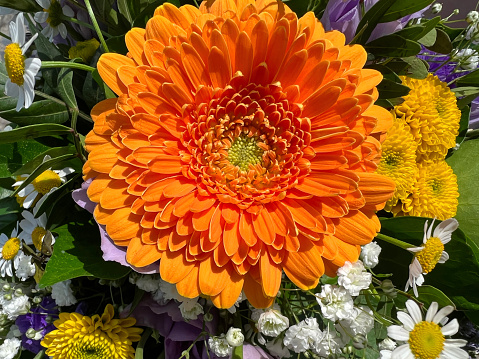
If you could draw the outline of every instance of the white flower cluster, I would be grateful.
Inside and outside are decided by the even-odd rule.
[[[210,349],[216,356],[221,357],[227,357],[231,355],[233,350],[233,348],[228,342],[224,333],[219,336],[214,336],[209,338],[208,340],[208,344]]]
[[[371,273],[365,271],[365,268],[362,261],[359,260],[353,263],[346,261],[343,267],[339,268],[337,272],[338,276],[338,284],[347,290],[351,296],[358,296],[362,289],[367,289],[371,283],[372,277]]]
[[[279,305],[275,303],[272,307],[265,309],[252,309],[251,319],[257,324],[255,324],[259,334],[266,335],[266,336],[275,337],[284,331],[289,328],[289,320],[286,316],[282,315],[280,309]],[[265,340],[259,335],[258,339],[261,344],[265,344]]]
[[[25,295],[20,287],[16,288],[16,289],[9,284],[4,284],[0,291],[0,315],[5,316],[9,320],[14,320],[20,315],[28,313],[30,309],[31,305],[29,297]]]
[[[370,242],[362,247],[360,257],[363,263],[366,268],[374,268],[379,262],[379,255],[381,251],[381,247],[375,242]]]
[[[4,340],[4,341],[0,346],[0,358],[5,359],[12,359],[16,357],[19,350],[20,350],[21,346],[21,340],[16,338],[8,338]]]
[[[71,280],[67,280],[54,284],[52,287],[52,291],[51,296],[55,301],[57,305],[62,306],[69,306],[78,303],[71,288]]]

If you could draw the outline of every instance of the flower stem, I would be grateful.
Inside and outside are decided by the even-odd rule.
[[[376,236],[376,238],[392,244],[403,249],[406,249],[414,247],[414,246],[406,242],[404,242],[395,238],[379,233]]]
[[[7,35],[2,32],[0,32],[0,36],[4,37],[5,38],[10,41],[11,41],[11,38]]]
[[[84,0],[86,6],[96,32],[100,40],[100,42],[103,48],[104,52],[110,52],[107,46],[105,41],[101,30],[100,29],[94,13],[89,0]]]
[[[61,18],[63,20],[75,23],[83,27],[85,27],[96,31],[95,27],[92,25],[88,23],[72,18],[62,15]],[[100,30],[103,35],[107,37],[112,37],[109,34],[101,30]]]
[[[73,62],[53,61],[42,61],[42,66],[41,66],[43,69],[48,68],[70,68],[88,71],[90,72],[94,72],[96,68],[87,65]]]

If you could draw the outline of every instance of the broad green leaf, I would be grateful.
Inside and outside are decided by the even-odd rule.
[[[455,307],[454,302],[440,290],[436,288],[429,285],[424,285],[417,288],[419,296],[420,301],[424,303],[428,306],[433,302],[437,302],[440,308],[448,305]],[[414,295],[411,289],[408,294]]]
[[[0,132],[0,143],[11,143],[18,142],[23,140],[41,137],[46,136],[52,136],[66,134],[71,133],[72,129],[68,127],[62,125],[56,124],[38,124],[12,129],[14,130]]]
[[[379,94],[379,99],[386,99],[400,97],[407,95],[410,91],[409,87],[403,85],[390,80],[384,78],[381,82],[377,87]]]
[[[17,10],[23,12],[33,12],[40,11],[42,10],[40,6],[33,0],[14,0],[16,1],[8,0],[0,0],[0,6],[2,7],[6,7]]]
[[[458,86],[474,86],[479,87],[479,70],[476,70],[466,75],[459,78],[456,82]]]
[[[5,144],[0,144],[0,177],[8,177],[13,176],[15,172],[19,169],[26,163],[34,158],[40,153],[44,152],[48,147],[34,140],[27,141],[23,141]],[[3,188],[3,183],[1,180],[0,184]]]
[[[43,152],[36,156],[31,160],[26,163],[19,169],[13,173],[14,176],[24,174],[30,173],[36,169],[43,161],[44,157],[48,155],[53,158],[58,157],[62,155],[69,154],[76,154],[76,150],[74,146],[65,146],[63,147],[57,147],[51,148]]]
[[[10,231],[12,230],[14,225],[18,219],[18,218],[17,214],[8,214],[4,215],[0,215],[0,232],[5,233],[9,233],[6,235],[10,235]]]
[[[407,62],[409,66],[406,70],[407,72],[407,76],[417,79],[423,79],[427,77],[428,73],[428,69],[426,65],[427,63],[424,61],[420,59],[415,56],[410,56],[412,57],[405,57],[401,59],[406,62]]]
[[[425,46],[432,46],[435,44],[437,37],[437,33],[436,29],[433,29],[419,39],[418,40],[419,43]]]
[[[102,257],[102,252],[100,248],[100,237],[98,227],[94,221],[80,221],[72,222],[57,228],[53,231],[57,236],[55,242],[53,254],[45,269],[45,272],[39,284],[41,287],[50,286],[58,282],[74,278],[85,276],[92,276],[103,279],[114,280],[121,278],[130,272],[130,268],[123,266],[118,263],[109,261],[104,261]]]
[[[437,34],[436,35],[436,40],[434,44],[434,45],[426,47],[430,50],[438,53],[445,54],[449,54],[452,50],[453,49],[450,38],[449,37],[444,31],[438,28],[436,30]]]
[[[234,347],[231,359],[243,359],[243,345]]]
[[[0,199],[0,216],[8,214],[16,214],[20,212],[21,212],[21,208],[15,198],[6,198]]]
[[[129,1],[127,0],[118,0],[117,3],[118,9],[121,15],[122,14],[130,24],[134,22],[133,21],[134,17],[130,11],[128,4]],[[137,0],[137,3],[142,1],[139,1]]]
[[[425,276],[425,285],[430,285],[440,290],[453,301],[455,296],[464,296],[469,302],[479,304],[479,248],[471,239],[467,237],[461,229],[465,230],[463,223],[456,215],[460,228],[453,232],[450,242],[445,245],[445,250],[449,255],[449,260],[442,264],[437,264],[435,268]],[[393,273],[391,280],[400,289],[404,288],[408,276],[408,267],[413,258],[411,253],[379,239],[378,241],[382,248],[379,260],[379,265],[375,268],[375,272],[382,273]],[[397,218],[381,219],[381,233],[388,235],[417,246],[421,245],[424,234],[424,224],[426,220],[431,224],[431,219],[415,217],[395,217]],[[454,302],[459,309],[468,309],[461,307],[459,302]],[[434,223],[437,225],[439,221]]]
[[[69,113],[67,108],[65,105],[48,100],[43,100],[39,101],[35,101],[28,109],[23,108],[20,112],[15,111],[15,106],[9,110],[0,112],[0,116],[9,121],[17,124],[23,126],[45,123],[65,123],[69,118]],[[0,102],[2,99],[0,96]],[[16,106],[16,99],[15,104]]]
[[[409,15],[421,10],[432,3],[435,0],[402,0],[395,2],[391,1],[392,4],[379,20],[379,22],[383,23],[392,21],[397,20],[407,15]]]
[[[401,5],[402,1],[394,0],[380,0],[368,10],[359,23],[356,32],[354,43],[362,44],[366,44],[372,32],[381,19],[391,6],[397,2]]]
[[[10,197],[14,190],[12,186],[15,182],[15,180],[11,177],[0,177],[0,199]],[[0,168],[2,167],[5,165],[4,164],[0,162]],[[5,158],[0,156],[0,161],[1,161]],[[2,172],[4,172],[3,169],[4,168],[2,168]]]
[[[447,26],[442,23],[438,24],[439,25],[437,26],[447,34],[451,41],[455,41],[456,39],[460,34],[464,32],[464,28],[452,28]]]
[[[78,107],[73,87],[72,83],[73,79],[73,70],[66,68],[62,68],[59,73],[58,84],[56,91],[64,102],[72,109],[77,109]],[[76,60],[72,60],[73,63]]]
[[[421,46],[416,42],[402,37],[395,34],[384,36],[372,41],[365,45],[365,49],[370,52],[379,57],[400,57],[398,58],[413,56],[417,55],[421,51]]]
[[[72,178],[48,195],[41,205],[37,210],[36,217],[40,217],[43,213],[47,212],[48,216],[48,228],[52,228],[52,224],[59,224],[57,223],[53,223],[53,218],[49,216],[49,215],[56,204],[57,205],[62,206],[61,199],[66,195],[70,196],[72,191],[74,188],[74,182],[76,182],[80,175],[78,172],[77,174],[73,175]]]
[[[479,168],[474,160],[479,152],[479,140],[471,140],[463,142],[458,150],[446,160],[453,170],[457,177],[459,191],[460,195],[458,199],[459,204],[455,218],[459,221],[460,227],[469,237],[479,245],[479,223],[478,219],[479,207],[479,188],[477,181],[479,174]]]
[[[106,42],[110,52],[115,52],[117,53],[126,55],[128,53],[128,49],[125,42],[125,37],[126,36],[122,35],[121,36],[117,36],[109,38]]]

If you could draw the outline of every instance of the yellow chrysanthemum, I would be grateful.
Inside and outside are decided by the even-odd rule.
[[[457,106],[456,98],[454,94],[447,86],[447,84],[439,80],[437,76],[429,74],[427,78],[421,80],[405,77],[401,77],[404,85],[408,86],[411,90],[408,95],[404,97],[404,102],[394,108],[398,117],[405,117],[406,122],[410,125],[412,133],[418,145],[417,150],[417,160],[436,160],[444,159],[449,149],[455,146],[455,139],[458,133],[460,119],[461,113]]]
[[[140,341],[142,329],[133,326],[137,321],[131,317],[124,319],[114,319],[114,310],[112,305],[108,303],[102,316],[96,315],[90,317],[82,315],[78,313],[60,313],[60,318],[53,323],[57,329],[47,334],[41,342],[42,346],[47,347],[46,354],[53,359],[63,359],[67,358],[84,359],[133,359],[135,355],[135,350],[132,346],[132,342]]]
[[[391,211],[392,207],[396,205],[399,200],[406,198],[414,183],[413,179],[416,178],[418,170],[416,162],[416,152],[417,146],[409,127],[403,118],[396,118],[392,127],[388,130],[386,139],[383,143],[382,148],[382,156],[376,172],[384,175],[392,179],[396,183],[396,188],[393,197],[386,202],[385,211]]]
[[[398,215],[404,215],[428,217],[444,220],[455,216],[458,204],[458,191],[457,178],[452,169],[444,160],[436,162],[424,162],[418,163],[418,176],[409,196],[402,201],[402,207],[398,208]]]

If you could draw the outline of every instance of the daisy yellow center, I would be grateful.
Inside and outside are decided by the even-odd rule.
[[[11,81],[19,86],[22,86],[24,82],[25,64],[25,58],[20,47],[17,43],[13,43],[6,46],[4,53],[5,53],[5,64],[8,75]]]
[[[60,186],[62,182],[60,176],[52,170],[45,171],[33,180],[32,183],[33,186],[37,192],[43,195],[49,192],[52,188]]]
[[[2,257],[6,260],[10,260],[14,258],[16,256],[20,249],[20,243],[21,243],[19,239],[15,237],[13,237],[8,240],[3,247],[2,252]]]
[[[444,249],[444,245],[439,238],[435,237],[429,238],[424,246],[424,249],[417,253],[416,256],[424,272],[424,273],[428,273],[433,270],[436,265],[440,259],[442,253]]]
[[[45,9],[43,10],[49,14],[49,15],[47,19],[47,23],[52,27],[56,27],[61,24],[62,21],[61,18],[63,14],[62,8],[60,3],[56,0],[51,0],[51,4],[49,8],[50,9]]]
[[[241,170],[246,171],[249,169],[249,165],[254,165],[261,162],[264,151],[257,145],[257,141],[255,138],[246,136],[239,136],[234,142],[228,151],[228,159],[232,165],[238,166]]]
[[[408,341],[411,351],[416,358],[421,359],[434,359],[439,357],[444,347],[445,339],[438,324],[431,322],[423,321],[416,324],[412,331],[410,332]]]
[[[32,235],[32,241],[36,249],[40,251],[42,248],[42,242],[44,237],[46,233],[46,229],[45,229],[42,227],[37,227],[33,230]]]
[[[97,329],[94,333],[88,334],[84,336],[80,339],[76,340],[69,353],[72,358],[83,359],[99,359],[110,358],[114,356],[115,350],[115,345],[111,341],[107,334]]]

